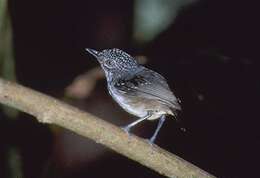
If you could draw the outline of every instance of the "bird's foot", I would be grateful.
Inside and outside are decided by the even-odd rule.
[[[151,139],[145,139],[149,144],[150,146],[154,146],[154,139],[150,138]]]
[[[130,136],[130,128],[127,126],[122,126],[121,129],[125,131],[127,134],[129,138]]]
[[[149,140],[150,143],[153,144],[154,144],[154,142],[156,138],[157,137],[151,137]]]

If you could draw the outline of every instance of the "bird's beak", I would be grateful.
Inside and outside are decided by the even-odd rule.
[[[87,48],[84,49],[87,51],[91,54],[98,59],[98,56],[99,52],[93,49]]]

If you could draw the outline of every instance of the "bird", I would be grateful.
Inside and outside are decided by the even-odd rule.
[[[159,119],[156,129],[149,141],[149,143],[153,144],[164,122],[167,115],[171,115],[175,118],[178,110],[181,110],[180,101],[174,94],[167,83],[166,79],[158,73],[138,63],[136,59],[124,51],[117,48],[107,49],[99,51],[85,47],[85,50],[95,57],[100,64],[105,74],[107,82],[107,86],[109,93],[112,97],[124,110],[133,115],[139,118],[126,126],[122,127],[127,134],[130,134],[130,129],[141,122],[147,120],[154,120]]]

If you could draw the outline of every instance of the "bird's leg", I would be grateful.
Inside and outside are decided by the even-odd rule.
[[[159,120],[159,122],[155,131],[153,135],[149,140],[150,144],[153,144],[157,136],[159,131],[163,124],[165,120],[165,115],[162,115]]]
[[[127,132],[128,135],[129,133],[131,128],[141,122],[149,118],[150,116],[151,118],[151,112],[148,112],[146,116],[135,121],[124,127],[121,128],[126,132]]]

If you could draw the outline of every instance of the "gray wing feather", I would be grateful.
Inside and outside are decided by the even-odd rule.
[[[176,110],[180,110],[181,108],[176,97],[175,97],[173,93],[170,89],[164,77],[157,73],[146,68],[142,68],[144,69],[140,71],[133,76],[125,80],[119,80],[115,85],[115,86],[118,90],[126,93],[129,95],[137,96],[149,99],[155,99],[163,103]]]

